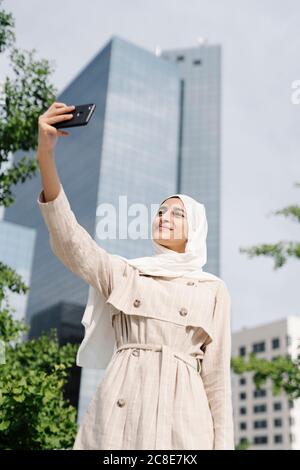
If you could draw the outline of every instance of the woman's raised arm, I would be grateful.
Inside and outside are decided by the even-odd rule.
[[[55,128],[51,124],[70,118],[72,114],[63,114],[70,110],[64,103],[53,103],[47,111],[39,117],[39,136],[37,154],[40,169],[43,188],[38,196],[37,202],[49,232],[50,245],[53,252],[68,269],[101,292],[106,299],[109,295],[119,275],[120,277],[128,263],[117,256],[109,253],[98,245],[88,232],[78,222],[71,208],[58,174],[54,156],[54,149],[59,135],[68,135],[67,131],[62,131]]]

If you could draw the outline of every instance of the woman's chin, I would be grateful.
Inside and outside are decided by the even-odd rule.
[[[171,248],[168,242],[166,242],[168,241],[163,239],[159,239],[157,240],[156,240],[158,244],[159,244],[167,248],[171,249]]]

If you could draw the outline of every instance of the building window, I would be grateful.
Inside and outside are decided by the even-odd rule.
[[[201,59],[197,59],[193,61],[193,64],[196,65],[201,65],[202,63]]]
[[[272,341],[272,349],[276,349],[280,347],[280,338],[276,337],[278,338],[273,338]]]
[[[290,442],[294,442],[295,440],[295,435],[292,433],[289,434],[290,440]]]
[[[294,408],[294,404],[293,400],[289,400],[288,403],[290,409],[293,408]]]
[[[283,441],[283,436],[281,435],[274,435],[274,443],[282,443]]]
[[[289,422],[290,426],[293,426],[295,423],[295,418],[291,416],[289,418]]]
[[[268,443],[268,437],[266,436],[257,436],[255,437],[254,438],[254,444],[264,444]]]
[[[246,378],[245,377],[241,377],[239,381],[240,386],[241,385],[245,385],[246,383]]]
[[[247,410],[246,407],[240,407],[239,411],[240,413],[240,415],[246,415],[247,414]]]
[[[239,355],[241,356],[245,356],[246,354],[246,348],[245,346],[241,346],[239,349]]]
[[[240,430],[246,430],[247,428],[247,423],[245,422],[240,422]]]
[[[252,349],[253,353],[256,353],[265,351],[265,342],[263,341],[264,342],[255,343],[252,345]]]
[[[276,410],[281,410],[282,408],[282,403],[280,402],[274,402],[273,404],[273,408],[276,412]]]
[[[244,437],[240,438],[240,442],[239,440],[240,444],[247,443],[248,442],[246,437]]]
[[[264,412],[268,409],[267,408],[266,404],[263,404],[259,405],[255,405],[253,408],[254,413]]]
[[[178,56],[177,56],[176,60],[177,58],[177,61],[184,61],[185,57],[182,55]]]
[[[254,398],[261,397],[265,397],[266,395],[266,390],[264,389],[257,389],[253,391],[253,394]]]
[[[274,421],[274,426],[277,427],[281,427],[282,425],[282,419],[280,418],[275,418]]]
[[[242,400],[246,399],[247,395],[246,396],[246,392],[241,392],[240,395],[240,399]]]
[[[292,342],[291,336],[287,335],[286,336],[286,346],[290,346]]]
[[[262,428],[267,428],[267,420],[257,420],[253,422],[253,426],[255,429]]]

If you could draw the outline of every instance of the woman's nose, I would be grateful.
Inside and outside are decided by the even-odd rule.
[[[160,216],[160,220],[162,223],[166,222],[170,222],[171,218],[169,213],[165,212],[164,214]]]
[[[160,223],[168,225],[171,228],[173,228],[173,222],[172,215],[171,211],[166,211],[165,213],[161,215],[159,221]]]

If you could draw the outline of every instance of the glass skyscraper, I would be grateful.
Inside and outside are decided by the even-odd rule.
[[[178,162],[178,179],[177,186],[178,192],[188,194],[205,205],[208,224],[207,251],[207,263],[204,269],[219,276],[220,245],[219,241],[220,231],[220,218],[221,214],[220,205],[221,181],[220,177],[221,171],[220,148],[221,140],[221,47],[217,45],[208,45],[204,43],[203,45],[185,49],[166,50],[162,52],[162,57],[177,64],[181,87],[180,94],[180,138],[178,148],[179,155]]]
[[[17,274],[21,276],[22,281],[30,288],[31,283],[31,277],[36,234],[35,229],[30,228],[12,222],[8,222],[4,220],[0,220],[0,261],[16,271]],[[25,294],[13,292],[7,292],[7,300],[10,308],[15,309],[11,312],[15,320],[22,320],[26,318],[26,312],[30,291]]]
[[[15,222],[4,221],[5,212],[7,210],[3,205],[0,209],[0,261],[16,271],[17,274],[21,276],[22,281],[30,288],[31,282],[31,277],[34,251],[37,232],[35,228],[17,223],[17,218]],[[7,301],[11,312],[15,320],[22,320],[26,318],[27,305],[30,291],[25,294],[19,294],[15,292],[6,291]],[[1,171],[7,170],[11,167],[13,160],[11,152],[8,157],[8,161],[3,163],[1,167]]]

